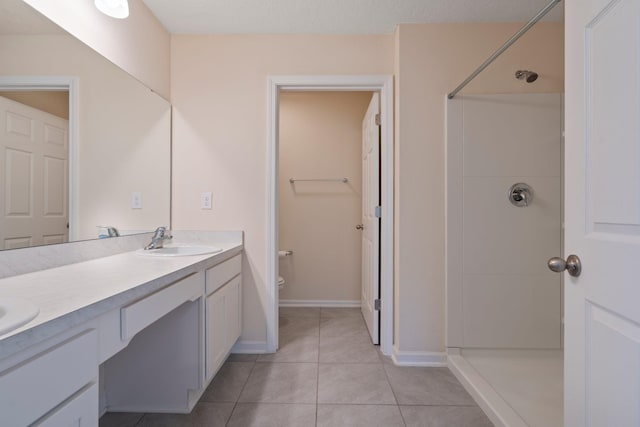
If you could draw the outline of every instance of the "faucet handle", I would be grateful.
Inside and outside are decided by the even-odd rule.
[[[174,236],[165,234],[167,231],[168,226],[160,226],[155,230],[154,239],[160,239],[165,240],[172,239],[172,237]]]

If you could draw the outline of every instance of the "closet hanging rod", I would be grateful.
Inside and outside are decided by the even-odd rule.
[[[540,20],[562,0],[552,0],[526,24],[509,39],[484,62],[466,79],[447,96],[450,99],[454,98],[457,93],[461,90],[496,59],[523,35],[534,25]]]
[[[346,183],[348,182],[348,178],[328,179],[298,179],[290,178],[289,181],[290,183],[301,182],[339,182]]]

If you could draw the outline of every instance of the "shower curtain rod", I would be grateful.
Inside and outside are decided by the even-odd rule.
[[[484,62],[466,79],[448,95],[448,99],[452,99],[461,90],[479,74],[496,59],[534,25],[540,20],[562,0],[552,0],[526,24],[509,39]]]

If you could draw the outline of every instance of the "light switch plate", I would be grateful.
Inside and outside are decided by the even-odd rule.
[[[201,194],[201,209],[212,209],[212,192],[204,192],[202,193]]]
[[[142,209],[142,199],[141,192],[132,192],[131,195],[131,208],[134,209]]]

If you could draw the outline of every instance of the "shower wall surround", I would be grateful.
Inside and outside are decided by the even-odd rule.
[[[447,121],[447,260],[447,347],[511,348],[559,348],[561,344],[561,276],[547,270],[546,259],[561,253],[561,223],[562,99],[560,94],[465,95],[448,102]],[[514,183],[527,183],[533,190],[533,200],[525,207],[514,206],[508,199],[508,190]]]

